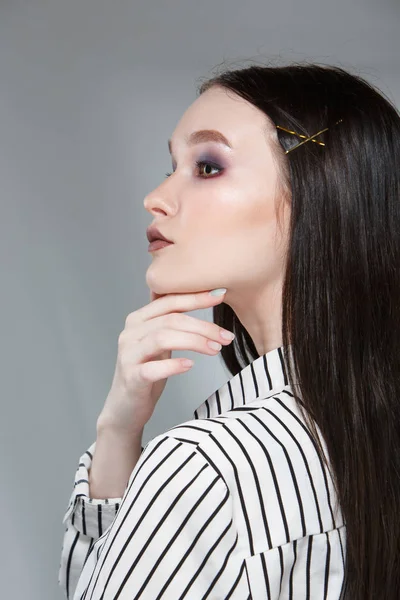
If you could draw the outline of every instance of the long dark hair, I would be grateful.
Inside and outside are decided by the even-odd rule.
[[[400,597],[400,175],[400,116],[393,103],[363,78],[336,66],[298,63],[285,66],[253,65],[245,68],[225,71],[199,84],[199,95],[215,84],[231,90],[264,112],[272,123],[307,136],[329,127],[327,131],[315,138],[325,143],[324,147],[310,141],[289,153],[284,152],[303,140],[278,128],[274,148],[281,176],[283,198],[291,203],[290,233],[282,300],[282,338],[286,360],[286,347],[291,346],[294,374],[288,361],[288,379],[294,391],[298,385],[300,409],[313,435],[322,459],[331,471],[346,527],[346,549],[345,578],[341,597],[351,600],[386,600]],[[228,305],[223,303],[213,308],[213,321],[237,334],[234,344],[222,347],[221,357],[233,376],[259,356],[251,337]],[[330,464],[326,460],[313,420],[317,423],[326,443]]]

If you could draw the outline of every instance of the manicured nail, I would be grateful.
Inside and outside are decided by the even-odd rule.
[[[221,337],[224,339],[232,341],[235,337],[235,336],[236,335],[231,332],[225,330],[221,330],[220,333]]]
[[[226,293],[227,289],[223,288],[217,288],[219,289],[215,289],[209,292],[211,296],[220,296]]]
[[[208,340],[207,343],[210,348],[214,350],[221,350],[222,346],[217,342]]]

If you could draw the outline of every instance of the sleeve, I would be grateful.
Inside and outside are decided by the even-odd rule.
[[[94,546],[87,559],[72,600],[110,600],[119,599],[164,600],[218,598],[242,599],[250,597],[244,563],[233,513],[232,497],[224,480],[212,463],[195,443],[162,434],[156,437],[147,445],[131,475],[118,512],[110,528]]]
[[[89,474],[96,443],[95,441],[79,459],[79,463],[75,475],[73,489],[63,521],[65,527],[58,576],[58,583],[68,600],[73,598],[74,591],[85,561],[95,541],[99,539],[110,526],[113,521],[121,503],[121,498],[95,499],[89,497]]]

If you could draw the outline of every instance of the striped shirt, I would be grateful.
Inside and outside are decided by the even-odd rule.
[[[305,598],[309,600],[339,600],[343,583],[346,548],[346,529],[329,472],[317,454],[314,441],[302,417],[287,378],[283,350],[281,346],[257,358],[206,399],[195,411],[193,419],[178,425],[157,436],[146,445],[130,477],[122,498],[96,499],[89,496],[89,472],[95,443],[81,456],[70,501],[63,521],[65,528],[58,581],[68,600],[228,600],[265,600]],[[326,446],[317,426],[325,453]]]

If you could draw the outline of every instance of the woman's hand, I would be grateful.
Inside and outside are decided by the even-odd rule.
[[[142,430],[150,418],[170,376],[186,372],[190,367],[183,366],[182,358],[171,358],[172,350],[189,350],[211,355],[217,354],[219,350],[210,347],[207,342],[215,342],[226,345],[233,341],[221,338],[221,328],[214,323],[197,319],[180,313],[215,306],[223,300],[224,296],[213,296],[208,292],[159,295],[151,291],[151,299],[150,303],[129,314],[126,320],[124,330],[119,334],[117,361],[112,385],[104,406],[97,422],[97,426],[105,426],[120,432],[134,433]]]

